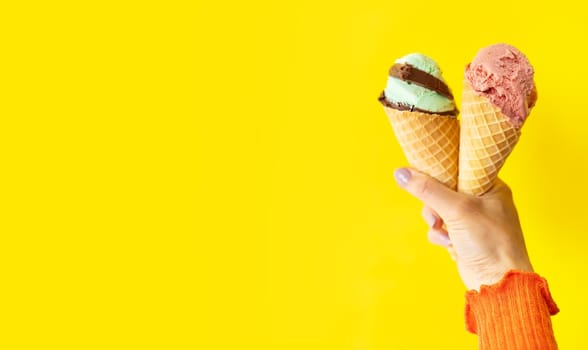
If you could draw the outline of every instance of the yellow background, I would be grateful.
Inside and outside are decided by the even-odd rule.
[[[554,297],[563,311],[552,320],[562,349],[587,349],[586,222],[588,127],[585,104],[587,73],[583,70],[588,28],[585,8],[567,0],[545,5],[531,1],[456,2],[430,1],[389,1],[325,2],[304,0],[293,2],[149,2],[4,2],[0,7],[0,178],[0,349],[371,349],[474,349],[477,337],[466,333],[463,324],[464,289],[446,252],[428,244],[418,202],[396,187],[391,172],[406,163],[376,97],[384,87],[388,68],[396,57],[416,50],[436,58],[456,95],[460,95],[463,68],[481,46],[508,41],[526,53],[535,67],[540,99],[501,175],[513,188],[535,268],[549,280]]]

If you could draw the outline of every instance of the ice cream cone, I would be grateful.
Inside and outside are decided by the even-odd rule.
[[[450,188],[456,189],[457,185],[459,147],[459,126],[458,121],[455,117],[411,111],[402,111],[387,107],[383,107],[391,123],[398,140],[410,165],[416,169],[435,178]]]
[[[464,83],[461,113],[461,126],[459,160],[459,168],[458,191],[464,193],[474,195],[482,195],[492,188],[497,178],[500,169],[518,141],[520,136],[520,130],[513,126],[506,115],[487,98],[476,94],[466,79]]]

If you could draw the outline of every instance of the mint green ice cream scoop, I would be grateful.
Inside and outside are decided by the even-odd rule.
[[[389,76],[386,87],[380,98],[380,102],[386,106],[401,110],[407,110],[446,115],[457,115],[457,110],[452,93],[443,79],[439,66],[430,58],[424,55],[417,53],[413,53],[396,60],[394,65],[390,69]]]

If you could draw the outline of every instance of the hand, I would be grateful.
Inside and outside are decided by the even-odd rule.
[[[428,235],[431,242],[449,248],[454,254],[460,276],[468,289],[479,290],[481,285],[497,284],[507,271],[514,269],[533,272],[526,248],[517,212],[513,202],[511,190],[500,179],[491,190],[482,196],[476,197],[455,192],[434,179],[413,169],[402,168],[395,171],[395,177],[400,186],[425,204],[423,215],[430,227]]]

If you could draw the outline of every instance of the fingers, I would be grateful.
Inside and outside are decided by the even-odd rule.
[[[452,259],[456,261],[457,255],[445,228],[442,217],[446,218],[456,211],[450,210],[458,203],[463,203],[462,195],[450,189],[433,178],[419,172],[413,169],[405,168],[400,168],[395,171],[394,176],[399,185],[416,198],[422,201],[425,205],[422,212],[422,215],[425,221],[430,228],[427,233],[428,239],[431,243],[443,247],[447,249]],[[499,186],[504,184],[499,181]]]
[[[451,242],[446,232],[445,232],[441,230],[433,229],[429,229],[428,234],[427,232],[428,239],[432,244],[447,248],[452,247]]]
[[[430,228],[427,234],[429,240],[432,244],[441,246],[446,248],[452,245],[447,232],[443,226],[443,220],[433,210],[426,206],[424,206],[422,211],[422,215],[425,221]]]
[[[460,198],[460,194],[450,189],[436,180],[413,169],[405,168],[400,168],[395,171],[394,175],[398,184],[408,192],[439,214],[447,219],[446,214],[450,212],[447,210],[457,203]]]
[[[425,205],[423,208],[422,213],[421,213],[423,218],[429,227],[434,228],[438,228],[442,227],[443,223],[442,219],[441,219],[437,213],[432,210],[432,209]]]

